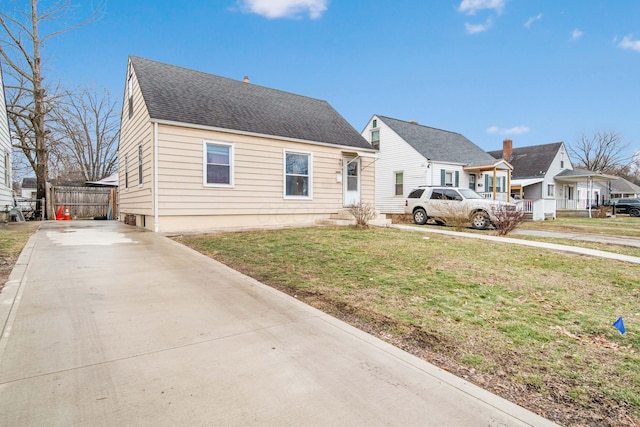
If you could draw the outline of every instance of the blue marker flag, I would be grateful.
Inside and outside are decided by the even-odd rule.
[[[622,334],[624,334],[626,331],[623,320],[622,316],[621,315],[613,324],[613,326],[617,328],[620,332]]]

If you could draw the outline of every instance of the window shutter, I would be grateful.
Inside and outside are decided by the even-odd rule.
[[[446,183],[446,171],[443,169],[441,169],[441,184],[443,187]]]
[[[485,192],[489,191],[489,178],[488,174],[485,173],[484,176],[485,180],[484,185],[484,190]]]
[[[459,187],[459,171],[455,171],[455,181],[454,185],[455,187]]]
[[[506,177],[502,177],[502,191],[504,192],[508,192],[508,189],[506,187]]]

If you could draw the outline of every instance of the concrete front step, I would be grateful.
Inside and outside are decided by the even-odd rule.
[[[348,210],[344,209],[330,215],[329,219],[323,219],[316,221],[317,224],[322,225],[338,225],[342,226],[349,225],[355,225],[356,221],[353,216]],[[376,217],[369,221],[369,224],[373,226],[386,227],[390,226],[393,222],[385,217],[387,216],[382,214],[376,211]]]

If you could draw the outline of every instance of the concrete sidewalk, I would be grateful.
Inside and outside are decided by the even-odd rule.
[[[45,222],[25,248],[0,299],[0,321],[4,326],[0,344],[0,426],[127,425],[294,425],[513,426],[554,424],[334,318],[159,235],[108,221]]]
[[[515,238],[481,234],[466,232],[460,232],[448,230],[441,227],[428,225],[422,226],[418,226],[394,224],[392,228],[416,232],[439,234],[505,243],[534,247],[589,256],[604,258],[636,264],[640,264],[640,257],[633,256],[574,246],[542,242],[519,239]],[[530,233],[530,235],[536,235],[544,237],[568,238],[561,233],[543,232],[545,234]],[[617,239],[611,239],[609,240],[605,237],[601,237],[597,240],[586,240],[600,243],[623,244]],[[633,239],[624,239],[628,246],[633,246],[628,241]],[[578,240],[576,235],[572,240]]]

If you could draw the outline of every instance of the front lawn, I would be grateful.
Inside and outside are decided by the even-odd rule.
[[[629,425],[640,420],[640,334],[640,268],[636,265],[538,249],[455,237],[381,229],[332,228],[328,227],[233,233],[177,238],[181,242],[259,280],[353,324],[454,373],[563,425]],[[623,336],[611,324],[622,315],[628,332]]]

